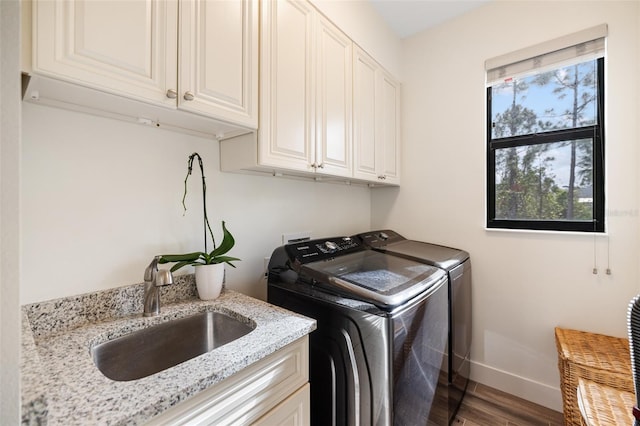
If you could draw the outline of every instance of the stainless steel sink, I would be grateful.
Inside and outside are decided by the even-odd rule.
[[[217,348],[241,337],[252,331],[251,327],[227,315],[216,312],[204,312],[189,317],[168,321],[97,345],[91,348],[91,355],[98,369],[107,377],[116,381],[128,381],[145,377],[169,368]]]

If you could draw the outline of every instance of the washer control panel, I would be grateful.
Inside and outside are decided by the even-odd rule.
[[[306,263],[329,259],[338,256],[365,249],[366,247],[361,244],[359,240],[347,236],[324,239],[313,240],[286,245],[285,249],[290,259],[294,259],[299,263]]]

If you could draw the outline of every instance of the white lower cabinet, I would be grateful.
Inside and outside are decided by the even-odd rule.
[[[309,425],[310,417],[310,385],[306,384],[292,395],[264,416],[254,423],[255,426],[304,426]]]
[[[264,425],[306,425],[310,424],[308,369],[308,336],[305,336],[271,355],[244,369],[223,381],[175,406],[151,420],[147,425]]]

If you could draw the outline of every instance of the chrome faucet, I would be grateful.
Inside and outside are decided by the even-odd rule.
[[[165,269],[158,269],[158,262],[161,256],[156,256],[148,266],[145,271],[144,276],[145,287],[144,288],[144,305],[143,316],[154,316],[160,314],[160,296],[159,287],[173,284],[173,277],[170,271]]]

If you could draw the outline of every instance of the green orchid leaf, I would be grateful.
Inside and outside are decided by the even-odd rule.
[[[231,233],[227,229],[224,221],[222,221],[223,236],[223,240],[219,246],[210,253],[210,257],[211,256],[215,258],[226,253],[231,250],[235,244],[235,240]]]
[[[199,258],[203,254],[200,252],[191,252],[193,253],[179,254],[174,254],[162,255],[159,261],[160,264],[175,262],[189,261],[193,261]]]
[[[216,261],[213,263],[221,263],[231,261],[241,261],[241,259],[229,256],[217,256],[214,260]]]
[[[236,266],[229,262],[236,261],[240,261],[241,259],[229,256],[217,256],[212,263],[226,263],[235,268],[235,267]]]
[[[189,261],[182,261],[177,263],[169,270],[172,272],[174,272],[185,266],[196,264],[199,262]]]

